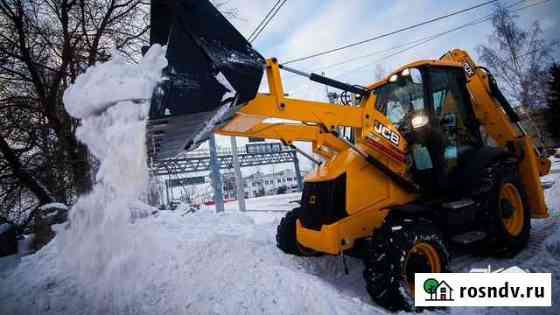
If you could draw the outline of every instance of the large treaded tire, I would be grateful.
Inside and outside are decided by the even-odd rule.
[[[515,164],[500,164],[493,167],[494,186],[487,196],[488,204],[487,208],[490,224],[490,235],[481,245],[481,251],[483,254],[501,257],[512,257],[527,246],[529,240],[531,227],[530,209],[528,205],[526,193],[520,178]],[[518,235],[512,235],[508,230],[502,218],[502,210],[500,193],[506,185],[513,185],[519,194],[523,206],[522,227]]]
[[[366,256],[364,260],[365,268],[363,274],[367,291],[374,302],[392,311],[410,311],[414,309],[414,298],[408,281],[414,281],[405,275],[405,263],[408,259],[410,250],[420,243],[426,243],[434,249],[441,262],[439,272],[447,272],[450,258],[441,234],[432,224],[411,222],[406,225],[400,222],[390,223],[386,222],[380,230],[374,231],[373,239],[369,242]],[[418,270],[418,272],[433,272],[430,270]]]
[[[311,249],[307,248],[303,246],[297,242],[296,227],[296,222],[302,209],[298,207],[293,209],[285,214],[277,228],[276,240],[277,242],[277,247],[286,253],[298,256],[320,256],[321,254]]]

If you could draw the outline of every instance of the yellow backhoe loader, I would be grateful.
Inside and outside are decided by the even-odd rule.
[[[296,141],[312,142],[313,150],[324,159],[318,168],[306,177],[300,206],[287,213],[277,228],[277,245],[284,253],[302,256],[333,255],[351,255],[363,259],[365,285],[373,301],[391,310],[411,309],[415,272],[448,272],[450,257],[447,248],[450,243],[462,244],[492,255],[512,255],[527,246],[532,218],[541,219],[549,216],[539,177],[549,173],[550,161],[541,155],[519,124],[519,117],[502,94],[490,72],[473,61],[465,51],[455,49],[434,60],[422,60],[405,65],[382,80],[366,87],[347,84],[312,73],[308,74],[284,65],[274,58],[265,60],[207,0],[184,0],[180,1],[152,1],[152,19],[151,42],[168,45],[166,79],[154,93],[150,114],[148,147],[151,159],[167,159],[181,151],[195,148],[213,132],[225,135],[277,139],[288,145]],[[358,104],[343,105],[288,98],[283,89],[281,70],[305,76],[312,80],[353,94]],[[257,93],[264,71],[267,77],[268,93]],[[343,137],[338,131],[343,127],[351,129],[352,138]],[[290,122],[267,123],[269,118]]]

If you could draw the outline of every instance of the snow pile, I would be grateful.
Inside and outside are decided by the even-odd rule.
[[[107,305],[111,300],[125,297],[143,271],[143,259],[149,262],[150,252],[158,246],[151,242],[152,237],[150,228],[143,233],[131,230],[130,225],[135,219],[149,215],[154,210],[140,201],[145,196],[148,180],[148,174],[146,165],[145,130],[149,104],[148,100],[156,83],[160,80],[162,70],[166,66],[165,49],[158,45],[153,45],[139,64],[127,64],[122,56],[115,54],[109,62],[92,67],[66,91],[64,98],[66,108],[71,115],[82,120],[76,132],[78,139],[87,145],[90,151],[100,162],[93,191],[89,194],[80,198],[70,211],[70,228],[57,239],[63,261],[68,271],[77,274],[80,282],[93,292],[93,300],[100,305]]]
[[[61,230],[55,239],[36,254],[25,258],[10,277],[0,280],[0,314],[30,313],[53,314],[359,314],[373,314],[386,313],[382,309],[371,304],[368,298],[342,292],[340,286],[329,282],[336,276],[342,277],[338,257],[302,258],[285,255],[275,245],[274,234],[275,224],[256,225],[250,217],[237,213],[227,213],[217,214],[203,210],[184,216],[177,212],[163,211],[154,216],[127,225],[121,233],[127,235],[149,235],[152,239],[141,238],[133,243],[134,251],[116,256],[117,262],[99,271],[98,278],[85,282],[59,261],[60,249],[56,244],[60,235],[69,236]],[[355,272],[354,285],[365,291],[361,279],[361,263],[352,262],[351,271]],[[119,277],[114,280],[106,279],[110,275]],[[99,292],[105,292],[100,301]]]
[[[553,176],[560,173],[560,159],[552,159],[553,165],[552,163],[551,175],[547,176],[555,179],[554,184],[552,187],[545,191],[545,197],[546,197],[548,206],[552,216],[560,216],[560,176]],[[557,227],[555,232],[550,238],[546,240],[545,245],[548,251],[553,255],[560,259],[560,227]]]
[[[560,210],[560,194],[560,176],[557,175],[560,174],[560,159],[552,159],[553,162],[551,170],[551,174],[550,174],[543,178],[549,181],[554,183],[550,188],[545,190],[545,197],[547,201],[548,206],[553,210]]]

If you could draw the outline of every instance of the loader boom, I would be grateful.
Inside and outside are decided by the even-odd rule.
[[[220,134],[225,135],[269,139],[277,139],[289,145],[296,141],[312,142],[314,152],[328,159],[335,153],[347,149],[348,145],[335,135],[337,127],[349,127],[361,130],[363,122],[364,111],[362,107],[353,107],[295,99],[286,97],[284,91],[278,62],[274,58],[266,61],[266,73],[268,81],[269,93],[259,93],[253,100],[241,107],[233,119],[223,127],[215,131]],[[278,120],[288,120],[288,122],[265,123],[265,119],[274,118]]]
[[[266,94],[260,93],[252,100],[239,109],[237,119],[241,119],[247,122],[247,126],[251,125],[250,119],[246,118],[247,116],[256,121],[257,118],[264,119],[272,118],[319,124],[323,126],[330,131],[342,126],[357,128],[363,127],[363,109],[360,107],[351,107],[335,104],[310,101],[290,98],[286,97],[281,78],[279,65],[276,59],[272,58],[267,60],[266,65],[266,72],[270,93]],[[225,128],[231,130],[232,124]]]

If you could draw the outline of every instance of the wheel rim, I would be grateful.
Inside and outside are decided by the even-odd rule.
[[[510,183],[506,183],[502,188],[500,192],[500,208],[501,218],[505,228],[510,235],[514,236],[518,236],[523,229],[524,223],[524,208],[522,200],[520,194],[518,190],[514,185]]]
[[[403,269],[405,280],[413,296],[414,294],[414,273],[438,273],[442,271],[442,262],[438,250],[430,244],[425,242],[417,242],[409,251],[406,256]]]

